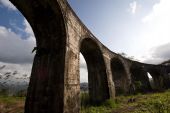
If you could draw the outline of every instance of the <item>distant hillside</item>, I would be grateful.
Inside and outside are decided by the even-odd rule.
[[[88,83],[86,82],[82,82],[84,83],[80,83],[80,90],[83,91],[88,91]]]
[[[163,65],[170,65],[170,59],[161,63]]]
[[[26,93],[29,81],[29,76],[25,74],[23,74],[17,71],[6,71],[5,68],[7,66],[1,66],[0,69],[0,92],[3,93],[7,94],[8,95],[15,95],[22,92],[22,93]]]
[[[8,66],[2,65],[4,66],[0,66],[0,93],[4,92],[8,95],[15,95],[22,92],[26,93],[29,82],[30,76],[26,74],[24,74],[18,71],[19,70],[14,71],[10,71],[8,70],[7,72],[6,67]],[[80,83],[80,90],[83,91],[88,91],[88,83],[86,82],[82,83]]]

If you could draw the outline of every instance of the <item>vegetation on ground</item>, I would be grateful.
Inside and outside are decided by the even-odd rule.
[[[11,96],[0,95],[0,113],[23,113],[25,97],[21,97]]]
[[[166,90],[168,91],[156,93],[140,94],[140,93],[135,95],[127,96],[117,96],[115,100],[111,100],[111,99],[104,102],[99,105],[95,104],[90,104],[89,99],[89,97],[87,93],[82,93],[81,96],[82,101],[81,102],[81,113],[170,113],[170,90]],[[0,113],[23,113],[25,97],[11,96],[0,95]]]
[[[101,106],[89,105],[81,106],[81,113],[170,113],[170,90],[166,90],[168,91],[157,93],[139,94],[128,96],[119,96],[114,100],[108,100],[100,105]]]

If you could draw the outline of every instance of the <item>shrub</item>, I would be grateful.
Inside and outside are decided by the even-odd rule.
[[[116,106],[116,104],[114,100],[113,99],[109,99],[105,101],[102,105],[106,107],[115,108]]]

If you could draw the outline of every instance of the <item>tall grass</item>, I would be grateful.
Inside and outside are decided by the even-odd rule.
[[[97,102],[96,104],[92,103],[91,104],[90,98],[88,92],[81,92],[81,98],[80,96],[81,100],[81,113],[110,113],[112,109],[116,107],[117,105],[114,100],[110,99],[109,99],[104,102],[99,104]]]

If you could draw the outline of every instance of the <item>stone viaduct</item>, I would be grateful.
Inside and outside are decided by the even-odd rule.
[[[86,27],[76,15],[72,9],[69,5],[66,0],[10,0],[19,10],[29,22],[32,28],[36,38],[36,43],[37,47],[35,47],[36,53],[33,64],[30,82],[27,96],[25,106],[25,113],[80,113],[80,88],[79,57],[80,51],[85,59],[87,64],[90,101],[95,103],[99,103],[111,98],[114,99],[114,97],[120,93],[126,94],[131,93],[131,89],[136,90],[130,87],[135,86],[135,82],[139,80],[143,91],[150,91],[154,88],[150,85],[147,73],[148,72],[152,75],[155,85],[155,89],[160,89],[169,88],[170,84],[170,75],[169,77],[170,69],[168,66],[162,65],[153,65],[145,64],[130,60],[123,57],[111,51],[100,42]]]

